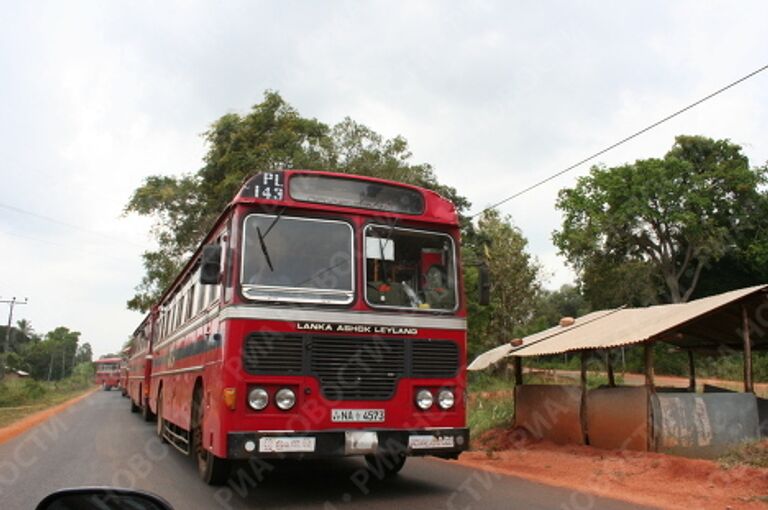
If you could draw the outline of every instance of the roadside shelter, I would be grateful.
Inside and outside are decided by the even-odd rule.
[[[598,447],[657,451],[707,456],[717,454],[733,444],[758,439],[768,432],[768,401],[755,395],[752,374],[752,351],[768,349],[768,285],[759,285],[679,304],[660,305],[643,308],[625,308],[597,311],[575,319],[563,320],[560,325],[497,347],[478,356],[469,366],[469,370],[481,370],[509,357],[513,360],[515,377],[515,422],[535,436],[561,443],[589,444]],[[523,384],[523,360],[528,357],[578,352],[582,359],[580,384]],[[701,393],[696,392],[695,356],[728,354],[736,352],[743,354],[743,393],[706,385]],[[653,345],[661,341],[688,353],[689,388],[662,388],[655,385]],[[610,354],[612,350],[630,345],[642,345],[644,349],[645,384],[641,386],[616,386]],[[607,386],[587,390],[586,359],[596,355],[603,357],[608,380]]]

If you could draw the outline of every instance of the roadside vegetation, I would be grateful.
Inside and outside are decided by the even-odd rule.
[[[5,426],[23,417],[45,408],[65,401],[83,392],[92,385],[94,369],[92,363],[92,352],[90,344],[80,342],[80,333],[65,327],[58,327],[43,335],[36,334],[29,321],[21,319],[11,329],[9,339],[9,351],[0,357],[0,365],[5,367],[5,375],[0,381],[0,428]],[[7,327],[0,326],[0,338],[5,339],[8,332]]]
[[[758,441],[760,442],[747,443],[739,446],[733,449],[719,459],[720,464],[726,468],[732,468],[745,465],[760,468],[768,468],[768,441]]]
[[[3,427],[28,415],[51,406],[61,403],[84,392],[93,386],[93,365],[89,362],[84,362],[75,367],[71,376],[57,381],[39,381],[31,378],[15,379],[6,379],[0,382],[0,427]]]

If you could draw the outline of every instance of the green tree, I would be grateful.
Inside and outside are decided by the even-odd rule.
[[[578,317],[589,313],[591,307],[577,286],[565,284],[556,290],[541,289],[537,295],[533,319],[525,327],[524,335],[535,333],[559,324],[560,319],[564,317]]]
[[[235,194],[246,178],[258,172],[286,168],[339,171],[386,178],[420,185],[434,190],[452,200],[460,212],[470,204],[453,189],[438,182],[430,165],[410,163],[412,156],[405,138],[386,139],[372,130],[348,118],[332,128],[316,119],[304,118],[276,92],[267,91],[262,102],[254,106],[247,115],[227,114],[215,121],[205,135],[208,150],[201,168],[196,172],[177,177],[151,176],[135,191],[126,207],[126,212],[152,217],[155,221],[152,232],[158,243],[158,250],[143,253],[145,274],[128,303],[130,309],[146,311],[177,273],[186,258],[202,239],[222,210]]]
[[[472,292],[477,279],[476,268],[468,265],[466,283],[470,298],[468,314],[469,342],[470,358],[488,349],[512,339],[514,335],[522,333],[524,325],[532,319],[535,309],[540,285],[539,280],[540,266],[526,251],[527,241],[518,228],[513,225],[510,217],[501,217],[497,211],[490,210],[483,213],[478,222],[476,234],[478,247],[468,246],[465,252],[465,260],[471,263],[478,256],[471,251],[479,251],[487,263],[491,279],[491,303],[484,307],[479,306]]]
[[[86,363],[91,363],[93,356],[91,344],[87,342],[77,348],[75,359],[75,365]]]
[[[695,291],[704,268],[720,259],[743,232],[753,228],[761,198],[758,188],[765,180],[765,168],[751,169],[739,146],[727,140],[718,140],[697,136],[678,136],[672,149],[661,159],[648,159],[612,168],[593,167],[589,175],[579,179],[575,188],[561,190],[556,205],[564,214],[562,228],[552,236],[555,244],[576,270],[591,295],[612,295],[614,305],[622,304],[621,299],[636,301],[652,300],[654,293],[673,303],[687,301]],[[621,286],[630,288],[622,294]]]

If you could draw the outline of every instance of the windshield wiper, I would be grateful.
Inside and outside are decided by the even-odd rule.
[[[277,214],[272,222],[267,229],[265,233],[262,234],[260,227],[257,226],[257,233],[261,250],[264,256],[270,271],[274,272],[274,268],[270,257],[268,251],[265,241],[266,236],[267,236],[286,210],[284,206],[281,211]]]

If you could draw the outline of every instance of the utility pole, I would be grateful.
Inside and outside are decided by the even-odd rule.
[[[12,331],[12,325],[13,311],[15,306],[28,304],[28,300],[26,297],[22,302],[15,297],[13,297],[9,300],[0,300],[0,303],[6,303],[10,305],[6,335],[2,360],[0,360],[0,380],[5,376],[5,368],[8,354],[10,350],[10,343]]]

